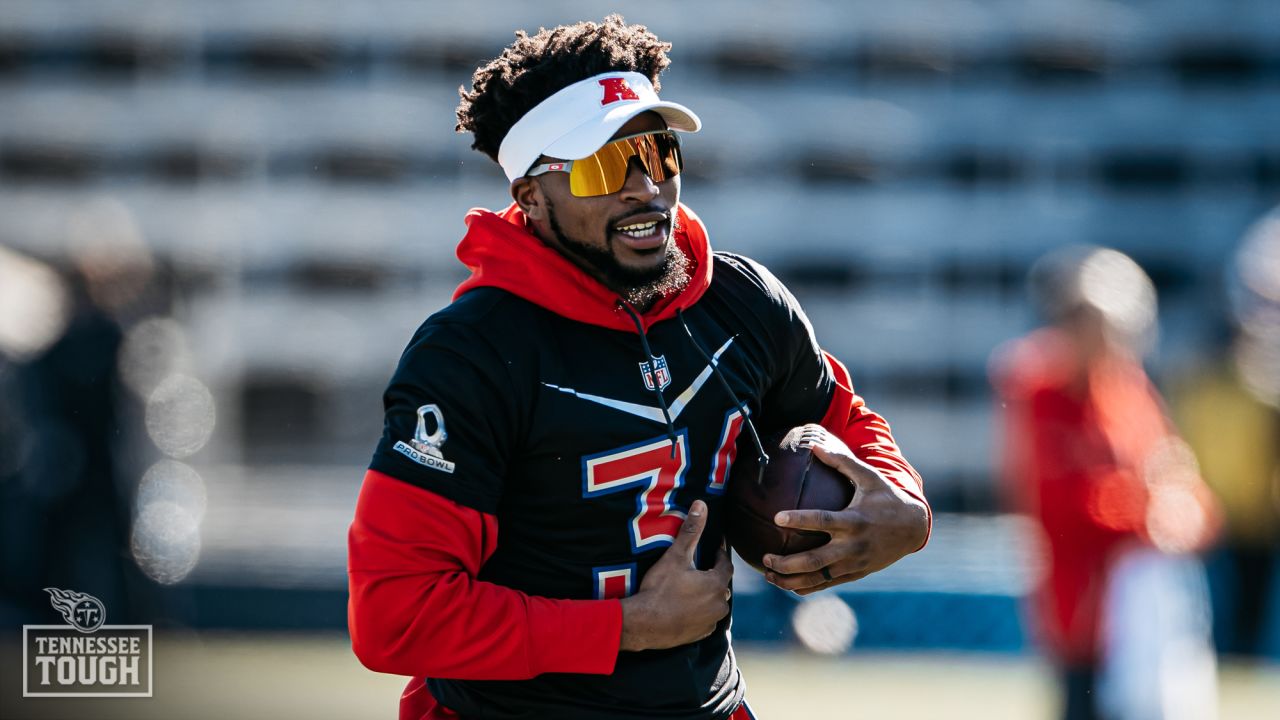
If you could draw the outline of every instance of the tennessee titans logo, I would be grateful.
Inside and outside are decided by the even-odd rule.
[[[85,593],[49,587],[44,590],[50,594],[51,604],[64,618],[68,623],[81,632],[90,634],[102,626],[105,621],[105,607],[102,602],[95,597]]]
[[[665,356],[658,356],[653,358],[652,362],[643,362],[639,363],[642,376],[646,387],[650,392],[656,389],[662,390],[669,386],[672,380]]]

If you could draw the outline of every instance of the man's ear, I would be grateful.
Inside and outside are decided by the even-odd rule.
[[[513,199],[529,219],[535,221],[544,219],[545,214],[546,202],[541,186],[535,178],[521,177],[511,183],[510,192]]]

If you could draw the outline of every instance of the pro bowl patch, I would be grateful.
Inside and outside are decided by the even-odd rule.
[[[454,473],[456,464],[443,458],[420,452],[403,441],[397,441],[392,448],[418,464],[450,474]]]
[[[413,439],[410,443],[398,440],[392,448],[420,465],[452,474],[457,466],[443,457],[442,447],[447,438],[443,414],[438,405],[426,404],[417,408],[417,423]]]

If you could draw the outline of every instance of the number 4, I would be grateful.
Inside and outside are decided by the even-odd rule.
[[[713,460],[713,464],[707,488],[709,493],[718,495],[724,493],[730,469],[736,456],[737,448],[736,442],[743,428],[744,416],[741,411],[735,408],[727,413],[722,427],[720,439]]]

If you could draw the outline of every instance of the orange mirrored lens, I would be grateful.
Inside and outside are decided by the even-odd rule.
[[[629,140],[620,140],[605,145],[589,157],[574,161],[570,176],[570,188],[573,195],[581,197],[589,197],[610,194],[619,190],[624,184],[630,158],[636,154]]]
[[[570,174],[570,189],[572,194],[579,197],[590,197],[611,194],[621,189],[625,182],[631,158],[638,157],[645,172],[656,182],[662,182],[678,174],[682,166],[678,140],[669,131],[621,139],[608,143],[590,156],[574,161]]]

